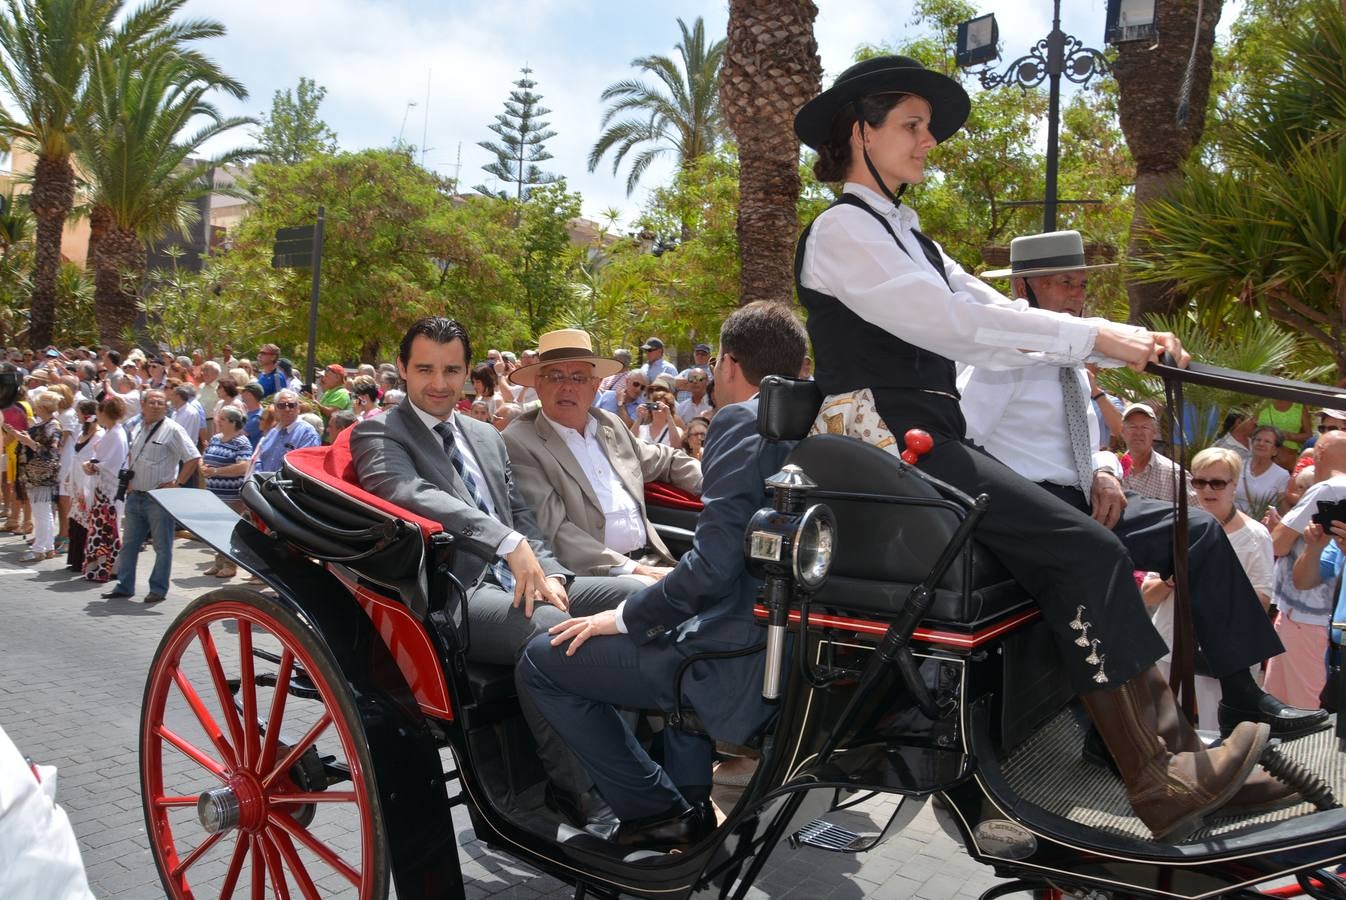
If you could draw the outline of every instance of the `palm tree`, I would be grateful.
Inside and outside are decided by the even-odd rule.
[[[654,77],[660,83],[653,87],[636,78],[610,84],[601,94],[601,100],[612,104],[605,110],[600,128],[605,129],[589,154],[588,169],[594,173],[604,155],[614,149],[612,172],[615,177],[626,155],[638,146],[646,145],[634,158],[626,182],[627,195],[632,194],[640,178],[654,160],[672,150],[681,166],[716,149],[721,138],[722,128],[718,105],[719,73],[726,42],[723,38],[707,46],[703,20],[698,16],[690,31],[681,18],[677,22],[682,36],[675,48],[679,53],[681,65],[663,54],[632,59],[631,65]],[[613,122],[616,117],[630,113],[634,116]]]
[[[94,55],[101,45],[126,54],[138,54],[158,45],[183,46],[185,42],[223,33],[223,26],[207,21],[171,22],[186,0],[150,0],[118,22],[125,0],[6,0],[0,15],[0,85],[13,102],[14,116],[0,105],[0,135],[35,152],[36,162],[29,202],[37,222],[33,279],[31,345],[36,348],[49,344],[54,327],[62,230],[75,200],[75,170],[71,157],[77,149],[76,131],[85,109],[84,93]],[[189,56],[199,56],[192,51],[183,50]]]
[[[740,192],[737,229],[741,259],[740,304],[762,299],[790,303],[794,296],[792,260],[799,229],[796,208],[800,190],[798,141],[792,129],[796,110],[820,91],[821,68],[812,26],[818,10],[813,0],[731,0],[727,47],[720,95],[725,117],[738,140],[740,164]]]
[[[91,184],[90,262],[95,274],[95,305],[102,341],[117,344],[134,321],[146,268],[146,246],[174,229],[182,233],[199,215],[192,202],[212,191],[209,176],[214,168],[245,158],[254,152],[240,148],[205,161],[192,157],[204,143],[232,129],[256,122],[246,117],[224,118],[206,97],[216,87],[238,97],[247,95],[239,84],[221,75],[213,66],[168,49],[141,59],[99,53],[88,87],[89,114],[80,127],[81,165]]]

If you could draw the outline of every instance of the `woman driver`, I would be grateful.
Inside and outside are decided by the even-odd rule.
[[[827,397],[869,391],[875,407],[893,435],[921,427],[934,438],[934,448],[919,460],[920,469],[972,495],[985,493],[992,499],[976,538],[1034,596],[1057,640],[1072,684],[1120,767],[1134,811],[1160,840],[1180,840],[1239,792],[1267,741],[1268,725],[1245,722],[1217,749],[1170,753],[1157,735],[1181,713],[1154,662],[1168,650],[1148,619],[1123,545],[1107,528],[1009,470],[966,440],[955,380],[955,360],[992,368],[1072,364],[1105,358],[1140,369],[1165,349],[1187,362],[1175,337],[1096,319],[1080,319],[1015,303],[964,271],[919,230],[916,215],[898,199],[907,185],[922,182],[927,152],[962,127],[971,105],[959,84],[907,57],[884,56],[855,65],[798,112],[794,127],[801,141],[819,153],[815,171],[821,181],[845,182],[843,195],[803,232],[796,258],[797,285],[816,359],[815,379]]]

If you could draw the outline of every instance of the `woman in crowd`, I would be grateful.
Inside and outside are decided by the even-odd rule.
[[[54,558],[55,509],[59,480],[61,427],[57,414],[62,395],[47,389],[36,396],[34,403],[35,422],[26,433],[14,432],[20,445],[27,451],[23,469],[25,484],[32,510],[34,533],[32,549],[19,558],[25,562]]]
[[[379,398],[379,391],[376,379],[371,376],[362,375],[355,378],[351,389],[352,401],[352,410],[356,415],[358,420],[362,420],[378,414],[381,411],[378,404]]]
[[[6,493],[6,520],[0,532],[24,535],[31,533],[33,529],[31,509],[22,475],[23,456],[20,452],[21,448],[17,438],[17,433],[25,433],[32,423],[31,406],[20,391],[19,399],[3,410],[3,444],[5,457]]]
[[[221,407],[231,407],[243,411],[243,405],[240,396],[240,387],[238,381],[230,375],[222,375],[216,382],[217,409]]]
[[[653,443],[677,447],[681,445],[683,424],[674,411],[675,403],[675,396],[670,386],[662,378],[652,383],[646,392],[646,402],[637,408],[632,431],[643,440]]]
[[[120,504],[115,500],[118,489],[118,474],[125,463],[128,447],[127,434],[120,424],[126,413],[126,407],[119,397],[108,395],[98,404],[97,418],[103,433],[95,443],[94,458],[83,464],[84,472],[92,478],[83,573],[86,579],[99,583],[109,582],[114,576],[121,545],[119,532]]]
[[[71,466],[63,486],[63,495],[70,498],[68,526],[68,547],[66,568],[82,573],[85,556],[92,496],[93,480],[83,465],[93,459],[102,430],[98,420],[98,404],[95,400],[83,399],[77,403],[77,415],[82,429],[72,444],[74,452]]]
[[[1280,433],[1283,441],[1276,447],[1275,456],[1276,462],[1288,471],[1292,469],[1304,442],[1312,436],[1312,424],[1308,409],[1301,404],[1287,400],[1277,399],[1261,409],[1257,417],[1257,424],[1275,427]]]
[[[1218,749],[1169,752],[1156,723],[1181,714],[1155,661],[1168,652],[1142,604],[1129,555],[1116,535],[1093,518],[1011,471],[968,441],[957,390],[955,361],[1001,369],[1038,365],[1076,366],[1102,357],[1140,369],[1167,350],[1185,365],[1188,357],[1172,334],[1055,313],[1001,295],[963,269],[920,231],[916,215],[899,201],[907,186],[922,182],[927,153],[963,127],[971,102],[959,83],[906,57],[879,56],[850,67],[830,88],[801,107],[794,124],[799,139],[819,153],[815,171],[820,181],[845,184],[836,203],[818,216],[799,239],[796,282],[816,357],[815,381],[830,401],[872,402],[882,421],[865,425],[900,444],[908,428],[922,428],[934,442],[918,463],[921,470],[974,496],[984,493],[993,498],[979,525],[977,539],[1035,599],[1059,648],[1064,673],[1118,764],[1133,810],[1159,840],[1180,840],[1240,791],[1268,740],[1268,725],[1242,722]]]
[[[61,431],[59,450],[60,456],[56,504],[56,524],[55,553],[65,552],[69,544],[68,523],[71,501],[68,491],[68,481],[73,464],[75,440],[81,429],[75,407],[75,393],[67,384],[57,383],[50,388],[62,396],[57,415]]]
[[[202,454],[201,469],[207,489],[241,516],[247,512],[241,498],[241,491],[253,451],[252,444],[243,432],[246,416],[240,410],[226,406],[217,409],[214,418],[215,433]],[[204,573],[221,578],[230,578],[236,574],[236,566],[224,555],[217,552],[213,564]]]
[[[1246,411],[1236,409],[1229,412],[1223,421],[1219,437],[1213,445],[1233,451],[1246,461],[1251,453],[1250,441],[1252,432],[1256,427],[1256,419]]]
[[[1257,426],[1250,436],[1250,456],[1242,468],[1241,481],[1235,501],[1239,509],[1260,518],[1268,508],[1274,508],[1288,485],[1291,473],[1276,462],[1277,455],[1284,442],[1281,432],[1273,426]]]
[[[709,425],[709,420],[699,416],[688,422],[684,435],[681,449],[694,458],[701,459],[704,442]]]
[[[498,390],[498,382],[494,367],[489,363],[483,363],[472,369],[471,378],[476,401],[482,401],[486,403],[488,415],[486,421],[490,421],[498,407],[503,401]]]

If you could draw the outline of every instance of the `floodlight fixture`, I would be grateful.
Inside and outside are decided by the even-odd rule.
[[[998,25],[993,12],[961,23],[957,27],[956,62],[959,67],[967,67],[992,62],[999,57],[998,47],[999,37]]]

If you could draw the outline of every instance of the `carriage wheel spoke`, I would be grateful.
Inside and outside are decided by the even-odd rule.
[[[161,725],[154,729],[154,734],[166,741],[192,760],[222,781],[227,781],[228,776],[226,770],[219,763],[212,759],[204,752],[187,741],[165,726]]]
[[[271,830],[269,834],[284,863],[294,878],[306,900],[320,900],[320,893],[309,876],[306,868],[300,859],[288,835],[278,830]]]
[[[239,835],[219,896],[219,900],[231,900],[247,854],[249,843],[245,836]]]
[[[280,829],[304,845],[324,862],[358,888],[362,882],[360,873],[342,860],[336,852],[320,841],[286,814],[269,813],[267,817],[268,823],[273,827]]]
[[[174,670],[174,680],[186,700],[221,757],[229,768],[237,768],[238,762],[234,749],[225,738],[222,730],[181,668]]]
[[[154,799],[153,804],[157,808],[193,807],[197,805],[199,797],[195,796],[162,796]]]
[[[272,884],[273,896],[276,900],[289,900],[289,893],[284,871],[280,862],[279,855],[264,831],[259,837],[259,842],[262,847],[267,870],[270,874]]]
[[[281,721],[283,717],[294,660],[293,652],[287,646],[282,653],[261,753],[260,761],[255,770],[261,772],[267,771],[274,765],[279,739]]]
[[[265,871],[265,864],[259,839],[255,836],[250,837],[252,859],[251,886],[251,900],[266,900],[265,895],[266,882]]]
[[[321,792],[302,792],[279,794],[269,798],[269,803],[272,807],[292,804],[357,802],[356,792],[345,792],[323,791]]]
[[[257,734],[257,697],[255,681],[251,623],[241,618],[237,620],[241,658],[240,663],[241,691],[243,704],[243,733],[244,742],[241,751],[242,762],[245,767],[254,768],[257,762],[259,752]]]
[[[196,634],[199,641],[223,712],[224,718],[232,739],[232,745],[242,753],[243,733],[234,703],[232,694],[229,690],[216,647],[208,625],[203,624],[197,627]]]
[[[197,861],[217,843],[223,836],[225,832],[217,832],[212,834],[185,859],[181,861],[170,873],[171,878],[178,879]]]
[[[331,710],[325,708],[323,714],[315,725],[297,742],[290,749],[283,760],[268,773],[262,782],[262,787],[269,790],[276,779],[280,774],[287,772],[298,760],[309,746],[315,743],[317,739],[322,733],[333,721]]]

